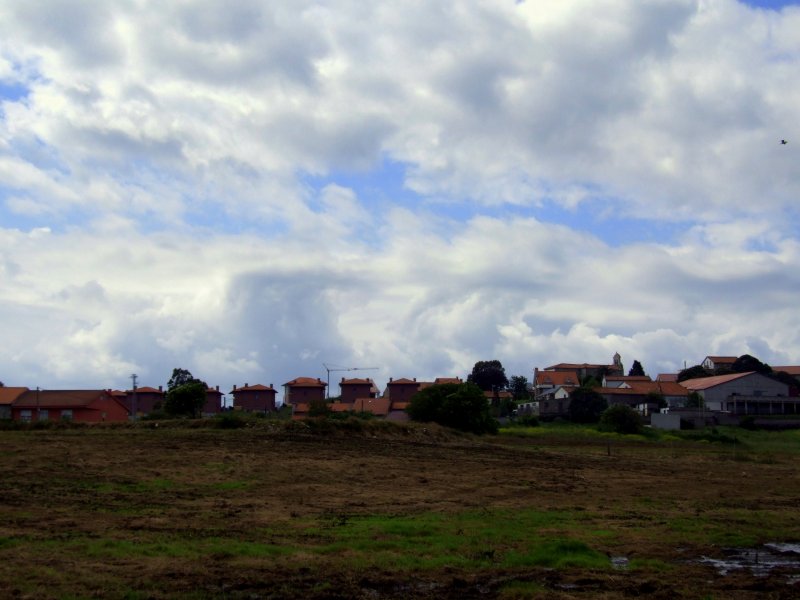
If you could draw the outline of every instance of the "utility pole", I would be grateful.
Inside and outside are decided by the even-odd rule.
[[[132,381],[132,402],[131,404],[132,420],[135,421],[137,417],[137,375],[133,373],[130,377]]]
[[[330,399],[330,372],[347,372],[351,371],[372,370],[378,370],[378,367],[352,367],[348,368],[344,367],[340,367],[337,365],[331,365],[323,363],[323,365],[327,372],[327,379],[326,398]]]

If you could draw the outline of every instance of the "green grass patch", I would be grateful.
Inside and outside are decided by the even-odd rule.
[[[499,591],[498,596],[501,600],[525,600],[537,598],[549,591],[546,587],[536,582],[520,581],[512,581],[503,585]]]
[[[596,569],[608,568],[610,563],[607,556],[592,549],[581,541],[569,539],[558,539],[554,540],[533,541],[525,551],[518,550],[509,552],[502,561],[502,565],[509,568],[538,566],[539,567],[559,568],[576,567]]]

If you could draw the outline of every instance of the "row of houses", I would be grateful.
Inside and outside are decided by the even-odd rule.
[[[754,371],[742,373],[727,372],[738,357],[708,356],[701,364],[710,371],[724,374],[677,382],[678,374],[659,374],[654,381],[650,376],[627,376],[623,374],[618,353],[611,365],[560,363],[541,370],[535,369],[532,387],[532,401],[521,405],[518,410],[548,418],[567,416],[569,410],[570,392],[580,386],[589,377],[594,377],[600,385],[594,389],[603,396],[609,405],[627,404],[645,416],[658,412],[684,409],[692,405],[692,395],[696,393],[704,410],[735,415],[800,415],[800,398],[797,393],[800,386],[800,366],[774,366],[773,371],[782,371],[798,379],[798,386],[791,386]]]
[[[144,386],[125,391],[115,390],[33,390],[26,387],[0,387],[0,418],[27,422],[43,420],[70,420],[80,422],[126,421],[133,415],[140,417],[154,413],[162,408],[166,393],[161,386],[157,388]],[[339,384],[340,396],[329,403],[326,391],[328,384],[319,378],[299,377],[284,384],[283,403],[291,407],[293,419],[306,418],[316,404],[326,404],[331,412],[371,412],[377,416],[395,420],[407,420],[406,409],[413,395],[421,389],[435,384],[464,382],[459,378],[438,378],[431,382],[418,381],[414,379],[390,379],[382,395],[372,379],[342,379]],[[212,416],[229,408],[240,411],[268,414],[277,410],[277,389],[271,384],[246,384],[242,386],[235,385],[229,393],[232,397],[232,407],[225,407],[219,386],[208,388],[201,412],[203,416]]]

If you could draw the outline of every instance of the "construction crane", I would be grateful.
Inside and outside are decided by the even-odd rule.
[[[323,363],[324,368],[326,369],[327,375],[327,381],[326,396],[329,400],[330,396],[330,372],[346,372],[353,371],[374,370],[378,370],[380,367],[343,367],[336,365],[331,365]]]

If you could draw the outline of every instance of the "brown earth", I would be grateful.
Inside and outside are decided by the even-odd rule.
[[[311,433],[301,425],[234,430],[153,428],[149,427],[54,431],[0,432],[0,598],[72,598],[95,597],[154,598],[631,598],[800,598],[800,578],[780,573],[760,578],[745,570],[724,576],[693,559],[721,555],[725,549],[706,534],[712,529],[750,535],[759,542],[800,540],[800,479],[795,456],[741,459],[733,450],[707,444],[586,441],[505,436],[481,439],[451,434],[434,426],[375,431]],[[361,515],[451,514],[484,508],[490,516],[511,508],[586,514],[586,544],[609,555],[658,561],[635,569],[459,568],[448,566],[416,572],[388,567],[378,571],[349,567],[346,558],[321,559],[301,551],[275,558],[234,556],[223,551],[200,557],[163,547],[151,554],[119,551],[124,545],[215,538],[288,542],[302,549],[304,530],[292,524],[339,518],[342,525]],[[684,532],[675,523],[689,524]]]

